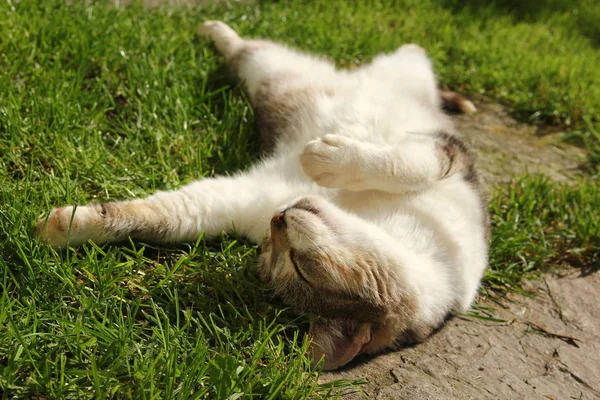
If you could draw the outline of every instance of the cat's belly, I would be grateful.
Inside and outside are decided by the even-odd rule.
[[[292,151],[301,151],[309,141],[330,134],[336,134],[346,136],[357,140],[384,145],[392,145],[402,142],[403,138],[414,133],[430,133],[449,128],[449,120],[441,111],[424,105],[414,98],[384,91],[377,91],[372,87],[358,87],[345,88],[339,95],[327,96],[321,96],[314,99],[314,109],[309,118],[305,116],[296,124],[291,127],[292,131],[285,135],[286,140],[278,143],[275,154],[282,153],[288,154]]]
[[[451,306],[455,311],[463,312],[468,308],[477,292],[481,276],[487,265],[487,241],[485,231],[483,210],[477,196],[466,182],[458,182],[458,188],[448,187],[437,188],[429,192],[401,195],[386,194],[379,192],[363,192],[357,193],[339,192],[332,198],[339,206],[380,227],[393,237],[402,247],[432,263],[419,263],[419,265],[406,265],[407,272],[413,274],[412,281],[421,283],[421,293],[427,293],[430,289],[429,285],[441,276],[445,276],[451,283],[453,300]],[[436,297],[425,297],[421,301],[432,300],[435,304]],[[428,305],[425,309],[437,309],[434,303]],[[435,266],[435,270],[425,270],[427,265]]]
[[[392,194],[375,191],[357,192],[342,191],[331,193],[331,200],[342,208],[380,227],[415,252],[428,252],[435,251],[455,253],[453,263],[457,264],[457,268],[478,269],[484,268],[487,245],[485,230],[485,212],[477,195],[467,182],[457,180],[453,182],[444,182],[427,191],[418,193]]]

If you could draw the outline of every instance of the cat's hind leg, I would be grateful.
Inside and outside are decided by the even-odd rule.
[[[198,31],[201,35],[210,37],[214,43],[217,49],[228,61],[245,45],[245,41],[231,28],[226,24],[221,21],[207,21],[201,25]]]
[[[244,81],[252,101],[259,101],[257,94],[260,85],[266,81],[276,80],[287,83],[281,87],[293,87],[313,83],[326,82],[336,75],[334,65],[327,61],[286,47],[280,44],[266,40],[245,39],[239,36],[231,27],[220,21],[206,21],[199,29],[199,33],[212,39],[217,49],[226,59],[240,79]]]
[[[477,110],[473,103],[467,99],[451,91],[439,90],[432,63],[425,50],[417,44],[405,44],[392,53],[379,55],[369,64],[359,69],[357,73],[372,75],[385,80],[393,90],[404,95],[412,96],[420,100],[422,104],[427,104],[436,109],[442,107],[448,111],[455,112],[472,113]]]
[[[300,129],[300,121],[309,121],[314,119],[319,98],[326,98],[332,95],[335,90],[339,77],[333,65],[328,61],[302,53],[271,41],[247,39],[242,38],[227,25],[219,21],[207,21],[200,27],[200,33],[210,37],[214,42],[217,48],[224,56],[237,76],[243,81],[254,110],[257,129],[266,148],[271,149],[278,140],[293,140]]]
[[[376,76],[378,80],[384,80],[388,85],[389,89],[403,96],[409,96],[418,99],[421,104],[426,104],[434,108],[439,108],[441,104],[437,87],[437,83],[431,59],[427,56],[426,51],[421,47],[415,44],[405,44],[392,53],[379,55],[369,64],[363,67],[357,72],[371,76]]]

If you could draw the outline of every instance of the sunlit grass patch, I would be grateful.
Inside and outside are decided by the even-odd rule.
[[[430,52],[442,82],[467,95],[481,95],[509,104],[526,119],[569,125],[571,138],[591,149],[593,163],[599,161],[598,112],[600,107],[597,17],[600,7],[593,1],[568,2],[552,1],[533,11],[520,2],[469,3],[448,1],[317,2],[264,2],[258,5],[238,3],[176,8],[143,8],[137,3],[116,8],[107,3],[72,2],[70,7],[58,1],[0,3],[0,387],[3,398],[292,398],[321,398],[353,383],[342,381],[321,386],[306,357],[306,322],[286,310],[260,285],[253,270],[258,250],[243,239],[231,236],[172,247],[158,247],[136,242],[100,247],[90,244],[60,253],[31,241],[32,222],[53,206],[130,198],[180,186],[192,180],[245,168],[259,158],[250,105],[209,44],[194,33],[204,19],[223,19],[245,35],[269,37],[332,58],[340,66],[353,67],[406,42],[418,42]],[[593,177],[572,186],[557,186],[537,177],[527,177],[497,191],[490,208],[494,227],[490,267],[485,277],[485,287],[499,292],[518,288],[521,279],[555,266],[570,265],[586,270],[598,267],[598,188]]]

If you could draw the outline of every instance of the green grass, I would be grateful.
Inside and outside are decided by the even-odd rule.
[[[387,1],[366,3],[286,2],[173,9],[132,6],[118,8],[81,2],[67,8],[58,1],[0,3],[0,386],[2,398],[237,398],[321,398],[350,381],[320,386],[304,355],[306,322],[283,309],[259,284],[253,270],[257,249],[234,236],[164,249],[135,243],[100,248],[93,245],[58,253],[31,240],[32,222],[53,206],[130,198],[181,185],[194,179],[244,168],[258,158],[250,105],[209,45],[194,35],[201,20],[224,19],[246,35],[268,37],[332,57],[339,65],[352,67],[408,41],[423,44],[433,57],[442,82],[466,94],[479,94],[511,105],[524,119],[560,124],[568,130],[567,138],[589,147],[592,167],[599,162],[600,60],[599,5],[593,1],[545,1],[537,8],[528,8],[519,2],[499,1],[478,7],[479,2]],[[588,178],[574,187],[556,186],[538,177],[528,177],[497,193],[491,205],[494,227],[492,266],[485,277],[486,287],[495,290],[517,289],[523,277],[558,264],[597,270],[600,199],[594,178]]]
[[[573,187],[566,184],[554,184],[544,177],[538,176],[530,176],[516,180],[506,188],[497,190],[490,206],[494,230],[491,245],[490,266],[486,272],[484,280],[487,287],[501,292],[508,289],[518,290],[522,277],[534,277],[537,273],[568,266],[580,268],[582,276],[600,270],[600,189],[596,180],[587,178]]]

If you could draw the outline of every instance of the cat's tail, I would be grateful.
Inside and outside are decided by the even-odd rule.
[[[442,105],[444,109],[450,112],[471,114],[477,111],[477,109],[473,103],[469,100],[462,96],[454,92],[450,91],[441,90],[439,91],[442,101]]]

